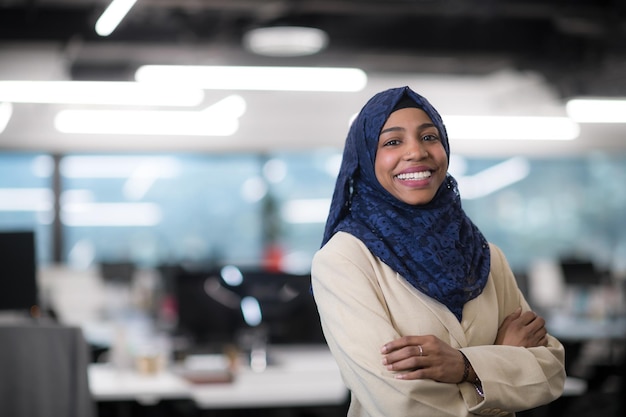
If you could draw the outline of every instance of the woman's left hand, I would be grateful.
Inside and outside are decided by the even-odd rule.
[[[462,379],[464,372],[464,361],[461,352],[433,335],[425,336],[405,336],[386,343],[381,349],[383,365],[390,371],[396,372],[396,378],[401,379],[411,380],[420,379],[429,379],[446,383],[457,383]]]

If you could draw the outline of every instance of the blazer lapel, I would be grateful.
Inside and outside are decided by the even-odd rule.
[[[400,283],[419,299],[448,330],[452,341],[456,342],[457,346],[452,346],[458,348],[467,346],[467,339],[462,324],[457,320],[455,315],[445,306],[436,300],[422,293],[414,287],[399,274],[396,274],[396,278],[400,281]],[[471,318],[471,321],[475,320],[476,316],[475,311]],[[474,311],[474,309],[463,309],[468,310]]]

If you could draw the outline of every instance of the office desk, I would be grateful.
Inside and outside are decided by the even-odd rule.
[[[270,355],[274,364],[269,366],[265,371],[255,372],[248,368],[241,369],[231,384],[197,385],[191,388],[191,396],[199,408],[241,408],[310,406],[339,405],[346,401],[348,393],[335,362],[327,349],[293,348],[291,349],[274,349]]]
[[[90,390],[95,401],[136,401],[141,404],[146,405],[155,404],[162,400],[177,399],[185,399],[189,398],[190,387],[186,381],[173,373],[166,371],[160,372],[154,375],[144,375],[132,369],[118,369],[108,364],[90,364],[88,370]]]
[[[285,407],[341,405],[347,400],[348,393],[332,356],[325,346],[291,346],[289,347],[269,347],[270,364],[263,372],[256,372],[244,366],[237,371],[232,382],[225,383],[193,384],[170,370],[162,371],[154,375],[144,375],[132,370],[119,370],[105,364],[92,364],[89,369],[89,379],[91,392],[96,401],[135,401],[147,405],[157,404],[160,400],[183,399],[192,399],[199,409],[251,408],[270,407]]]

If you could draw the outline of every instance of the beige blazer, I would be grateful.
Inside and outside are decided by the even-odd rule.
[[[340,231],[315,255],[312,265],[312,285],[324,333],[330,349],[340,368],[345,384],[351,392],[350,417],[468,416],[473,414],[505,416],[550,402],[562,394],[565,378],[563,345],[550,335],[548,347],[526,348],[493,345],[500,323],[519,306],[528,311],[529,306],[518,288],[512,272],[500,249],[491,244],[491,269],[488,281],[482,294],[464,306],[462,323],[442,304],[420,292],[370,252],[359,239]],[[468,358],[482,382],[484,399],[479,396],[471,383],[454,384],[440,383],[430,380],[398,380],[382,364],[380,349],[384,343],[404,335],[430,335],[435,335],[452,346],[461,349]]]

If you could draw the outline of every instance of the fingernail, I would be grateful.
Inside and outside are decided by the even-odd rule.
[[[382,353],[386,353],[387,351],[387,347],[385,344],[383,347],[382,345],[381,352]]]

